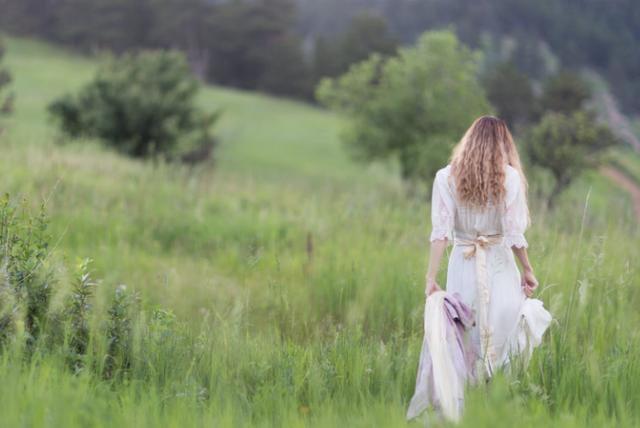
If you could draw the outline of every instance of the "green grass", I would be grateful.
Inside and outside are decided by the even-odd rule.
[[[7,63],[15,75],[16,111],[2,140],[2,190],[35,203],[46,198],[55,244],[55,264],[63,291],[70,276],[66,267],[78,257],[92,257],[101,282],[98,307],[117,284],[125,283],[142,293],[144,316],[155,304],[174,310],[179,321],[169,336],[138,348],[128,383],[111,383],[65,370],[62,356],[45,354],[26,363],[11,351],[0,356],[0,413],[5,426],[405,426],[404,413],[412,390],[422,336],[423,283],[429,226],[426,200],[405,195],[391,165],[362,166],[351,162],[339,144],[340,118],[313,107],[254,94],[210,87],[201,94],[202,106],[225,111],[217,131],[221,141],[215,167],[194,169],[130,161],[91,142],[55,144],[60,139],[45,113],[47,102],[89,80],[98,59],[84,59],[33,41],[9,39]],[[640,337],[638,331],[640,233],[626,194],[595,173],[588,173],[572,186],[553,213],[545,212],[535,194],[532,198],[533,225],[528,234],[532,259],[542,285],[540,295],[557,320],[526,372],[496,379],[489,387],[471,390],[462,426],[637,426],[640,422]]]

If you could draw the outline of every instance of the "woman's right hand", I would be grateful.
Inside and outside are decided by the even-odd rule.
[[[524,292],[527,297],[532,297],[534,290],[538,287],[538,282],[533,272],[530,268],[524,271],[522,278],[522,285]]]
[[[427,279],[426,284],[425,294],[427,297],[437,291],[442,291],[442,290],[435,280],[429,279]]]

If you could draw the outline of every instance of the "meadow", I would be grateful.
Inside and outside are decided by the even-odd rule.
[[[133,361],[125,379],[101,380],[88,371],[70,372],[61,353],[43,351],[25,361],[17,344],[0,354],[0,426],[34,426],[181,426],[420,426],[420,421],[405,423],[404,414],[413,389],[422,335],[424,284],[429,228],[429,205],[424,197],[406,192],[392,163],[367,166],[352,162],[339,142],[342,119],[321,109],[282,99],[210,86],[199,97],[203,107],[224,111],[216,132],[221,141],[214,165],[191,168],[177,165],[129,160],[90,141],[63,141],[46,114],[49,101],[89,80],[99,59],[80,57],[35,41],[8,38],[6,64],[15,77],[16,113],[4,123],[1,190],[35,208],[44,200],[54,243],[50,264],[59,278],[52,308],[60,306],[74,276],[73,267],[80,258],[93,258],[93,276],[100,279],[95,306],[101,308],[120,283],[140,293],[140,315],[134,331]],[[594,170],[572,185],[552,212],[542,208],[543,183],[532,182],[531,203],[533,223],[527,235],[532,259],[541,283],[539,294],[556,320],[527,368],[470,391],[462,426],[634,427],[640,425],[640,291],[640,231],[628,195]],[[632,175],[639,164],[633,152],[615,151],[611,156],[626,163]],[[99,329],[100,314],[91,323]],[[160,308],[163,318],[153,318]]]

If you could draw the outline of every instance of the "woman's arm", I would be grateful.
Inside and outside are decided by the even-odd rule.
[[[446,239],[439,239],[431,242],[428,268],[426,276],[426,285],[425,294],[428,296],[434,292],[442,290],[436,282],[436,277],[438,272],[441,260],[445,250],[448,244],[448,240]]]
[[[522,280],[522,286],[527,297],[531,297],[531,296],[538,285],[538,282],[533,272],[533,269],[529,261],[526,247],[522,247],[512,246],[512,250],[520,262],[523,271]]]

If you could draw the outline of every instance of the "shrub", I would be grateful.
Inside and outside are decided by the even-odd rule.
[[[541,106],[543,111],[552,111],[560,113],[569,114],[583,108],[584,104],[591,96],[590,89],[584,80],[576,73],[564,70],[558,73],[550,78],[545,82],[541,99]]]
[[[75,95],[64,95],[49,106],[49,111],[58,122],[65,133],[72,137],[95,137],[122,152],[131,156],[141,158],[159,155],[171,156],[178,142],[182,140],[197,144],[205,144],[211,140],[210,130],[218,115],[206,114],[196,107],[195,100],[199,87],[197,80],[191,75],[188,65],[182,54],[164,51],[150,51],[137,54],[127,54],[117,59],[110,59],[98,72],[94,80],[85,86]]]
[[[106,312],[95,313],[92,303],[98,282],[93,279],[89,259],[82,261],[78,266],[75,280],[68,294],[61,296],[64,303],[64,309],[52,311],[50,305],[57,283],[52,270],[48,265],[50,236],[46,232],[47,218],[42,207],[40,215],[32,216],[25,203],[17,206],[7,195],[0,200],[0,277],[0,351],[6,351],[8,342],[17,345],[11,349],[30,358],[35,352],[63,354],[69,367],[75,374],[86,369],[94,376],[106,379],[123,380],[129,376],[133,360],[133,336],[134,324],[146,334],[140,354],[140,364],[145,365],[142,371],[151,370],[150,365],[156,363],[151,356],[145,356],[145,349],[156,348],[165,346],[167,338],[178,337],[175,316],[169,311],[157,307],[150,321],[144,321],[139,308],[137,294],[129,291],[123,286],[117,287]],[[98,321],[97,328],[91,328],[92,321]]]
[[[128,292],[125,286],[122,285],[116,288],[114,297],[108,312],[108,316],[106,334],[108,343],[107,352],[104,369],[104,377],[110,379],[117,375],[121,376],[125,374],[131,363],[132,339],[132,329],[131,310],[136,296]]]
[[[47,232],[47,220],[42,206],[39,216],[31,216],[26,206],[17,207],[12,204],[8,196],[4,196],[0,201],[0,247],[2,252],[3,280],[0,305],[4,311],[0,324],[4,329],[0,335],[7,338],[11,332],[13,324],[18,313],[22,313],[28,348],[32,348],[40,337],[45,324],[52,292],[53,275],[46,262],[49,251],[49,236]]]
[[[558,195],[581,173],[586,169],[597,165],[601,159],[600,155],[604,149],[616,144],[616,139],[608,127],[597,122],[594,113],[579,110],[570,114],[566,114],[551,112],[546,114],[538,124],[530,129],[525,140],[525,151],[532,164],[539,166],[550,171],[555,179],[555,184],[549,197],[549,205],[553,205]]]
[[[336,79],[324,79],[318,87],[317,96],[322,103],[350,117],[349,127],[343,138],[355,157],[367,161],[391,158],[399,159],[403,178],[412,181],[419,180],[430,181],[437,170],[445,164],[452,147],[476,117],[489,112],[491,108],[476,78],[478,67],[478,53],[473,52],[459,42],[451,31],[426,32],[413,47],[400,49],[397,56],[386,59],[374,54],[368,60],[352,66],[346,74]]]
[[[89,314],[91,310],[91,301],[97,284],[92,278],[89,268],[91,260],[86,258],[78,267],[78,272],[70,294],[67,297],[65,309],[65,317],[68,321],[69,332],[68,343],[68,360],[70,365],[74,371],[79,371],[83,366],[83,358],[87,352],[89,341],[90,332],[89,327]]]

